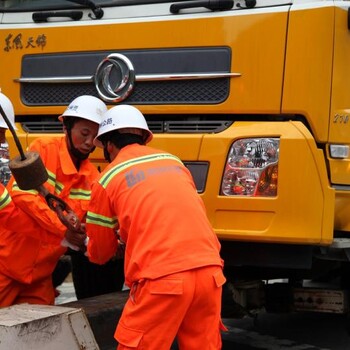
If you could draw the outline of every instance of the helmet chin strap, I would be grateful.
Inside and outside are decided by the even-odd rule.
[[[74,146],[71,135],[71,130],[67,130],[68,137],[70,145],[70,153],[76,158],[81,161],[86,160],[89,156],[90,153],[94,151],[95,147],[93,147],[89,153],[83,153],[81,152]]]

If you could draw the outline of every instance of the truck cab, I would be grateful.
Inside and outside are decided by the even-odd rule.
[[[0,2],[0,39],[2,43],[0,75],[0,88],[14,103],[19,138],[24,148],[35,138],[62,133],[62,127],[57,118],[75,97],[85,94],[101,97],[110,107],[117,104],[132,104],[143,112],[155,137],[150,145],[177,155],[192,173],[199,195],[203,198],[209,219],[221,243],[230,296],[247,310],[263,306],[264,301],[276,298],[255,297],[281,294],[281,283],[269,284],[270,280],[283,279],[283,287],[291,291],[287,300],[293,309],[306,309],[300,289],[305,287],[304,280],[319,280],[331,282],[337,277],[342,281],[338,287],[347,289],[350,240],[350,155],[350,87],[350,38],[349,3],[345,1],[277,0],[242,0],[174,1],[156,0],[32,1],[6,0]],[[102,170],[106,164],[101,151],[95,150],[92,161]],[[11,143],[12,156],[16,155],[16,145]],[[317,308],[317,302],[311,302],[309,309]]]

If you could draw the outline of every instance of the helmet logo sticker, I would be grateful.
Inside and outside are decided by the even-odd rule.
[[[102,123],[100,125],[101,128],[107,125],[112,124],[113,121],[112,118],[108,118],[108,119],[102,121]]]
[[[77,112],[77,111],[79,107],[78,105],[69,105],[67,109],[68,111],[72,111]]]
[[[98,66],[94,77],[95,87],[100,97],[107,102],[119,102],[127,98],[130,94],[134,87],[135,77],[135,73],[133,65],[127,57],[121,54],[114,53],[107,56]]]

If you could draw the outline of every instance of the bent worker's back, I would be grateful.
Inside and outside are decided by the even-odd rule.
[[[208,221],[203,203],[196,191],[190,172],[177,157],[149,147],[133,144],[123,148],[96,185],[101,196],[107,196],[110,200],[107,207],[101,207],[101,201],[96,200],[96,207],[98,214],[109,217],[112,221],[114,216],[118,217],[121,239],[127,242],[125,257],[125,273],[129,286],[133,282],[144,278],[153,279],[170,274],[210,265],[223,265],[219,255],[220,244]],[[92,250],[90,254],[93,261],[95,255]]]

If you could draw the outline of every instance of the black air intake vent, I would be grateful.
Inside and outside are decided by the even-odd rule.
[[[58,121],[42,121],[38,122],[26,122],[22,123],[22,127],[26,132],[31,133],[61,133],[63,132],[62,123]]]
[[[227,128],[227,127],[233,123],[231,122],[219,120],[212,121],[206,120],[208,121],[176,121],[164,122],[164,126],[165,132],[174,133],[217,133]]]
[[[204,120],[176,121],[172,120],[170,121],[164,120],[156,121],[152,120],[147,122],[151,131],[156,134],[163,133],[216,133],[220,132],[224,130],[232,124],[232,121],[224,120]],[[29,121],[22,122],[22,126],[25,131],[29,133],[62,133],[62,123],[58,121],[39,121],[35,122]]]
[[[205,79],[197,81],[152,82],[142,82],[137,84],[132,95],[127,98],[124,102],[132,104],[216,104],[224,102],[227,98],[229,93],[229,79],[223,78],[221,79]],[[80,84],[33,84],[27,83],[22,85],[21,94],[21,98],[23,103],[29,106],[62,105],[67,105],[75,98],[81,95],[92,95],[99,97],[93,84],[82,83]]]

